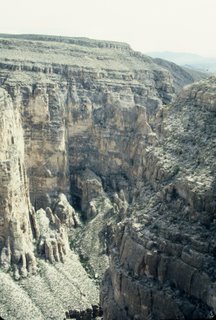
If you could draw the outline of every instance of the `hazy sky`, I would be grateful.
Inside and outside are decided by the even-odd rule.
[[[216,56],[216,0],[33,0],[1,0],[0,11],[1,9],[0,28],[0,33],[33,33],[88,37],[98,39],[103,39],[121,41],[129,43],[133,49],[144,52],[153,51],[174,51],[191,52],[209,56]]]

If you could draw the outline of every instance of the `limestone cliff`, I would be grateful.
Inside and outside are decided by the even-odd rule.
[[[28,178],[26,174],[26,163],[24,159],[24,133],[21,125],[20,104],[13,103],[9,94],[4,90],[0,88],[0,133],[1,137],[0,152],[0,182],[1,187],[0,236],[0,315],[3,319],[55,319],[63,318],[66,310],[73,308],[87,308],[98,302],[98,290],[81,265],[77,256],[69,252],[67,234],[69,228],[77,226],[78,222],[74,211],[63,194],[58,195],[53,203],[52,209],[46,207],[46,212],[42,209],[35,212],[30,203]],[[44,258],[53,264],[49,265]],[[4,272],[9,271],[12,277]],[[14,278],[19,281],[14,283]]]
[[[113,230],[110,234],[110,268],[105,277],[102,296],[105,315],[105,319],[194,319],[207,318],[216,313],[215,250],[216,246],[215,237],[215,161],[214,157],[215,143],[215,107],[216,96],[215,92],[216,78],[212,76],[209,80],[200,82],[186,88],[179,95],[171,106],[163,110],[163,120],[161,124],[161,133],[157,146],[149,147],[145,154],[143,178],[138,187],[139,193],[131,207],[132,213],[127,215]]]
[[[0,65],[1,105],[1,122],[2,142],[0,146],[2,171],[2,205],[0,237],[1,264],[13,269],[17,278],[37,264],[45,283],[54,282],[60,291],[75,277],[76,284],[68,289],[69,295],[74,290],[75,296],[80,295],[85,300],[79,307],[86,307],[98,299],[95,283],[89,280],[80,263],[72,263],[68,240],[69,235],[72,247],[76,250],[84,267],[96,281],[100,281],[108,264],[108,254],[110,258],[110,268],[106,275],[102,300],[105,311],[105,319],[131,319],[136,318],[144,319],[150,314],[153,318],[182,317],[193,314],[207,314],[210,309],[214,309],[214,295],[203,298],[205,289],[189,283],[181,274],[186,273],[191,283],[201,276],[194,266],[187,266],[187,260],[193,247],[187,247],[193,234],[201,227],[198,222],[208,221],[209,202],[197,181],[195,192],[187,176],[193,167],[191,155],[186,154],[184,140],[187,136],[184,126],[188,115],[182,104],[192,101],[192,122],[197,120],[195,106],[202,104],[206,112],[214,112],[215,102],[214,89],[204,94],[199,93],[199,88],[206,84],[198,84],[180,93],[172,108],[168,106],[182,86],[194,81],[196,77],[168,63],[156,62],[140,53],[135,52],[126,44],[85,39],[42,36],[14,36],[0,35]],[[26,291],[38,305],[43,305],[42,312],[32,307],[35,318],[47,319],[47,313],[39,296],[40,287],[44,290],[37,272],[35,289],[30,278],[22,281]],[[78,289],[77,268],[81,270],[83,285],[88,291],[86,300]],[[185,227],[188,238],[186,248],[179,244],[185,236],[176,230]],[[213,192],[210,197],[211,221],[213,220],[214,205]],[[49,306],[55,304],[50,292],[46,287]],[[187,173],[180,169],[185,162],[190,163]],[[3,303],[2,309],[5,315],[8,307]],[[63,282],[57,285],[58,272]],[[55,309],[54,320],[61,315]],[[54,264],[52,269],[43,259]],[[202,264],[201,271],[206,278],[205,269]],[[16,224],[11,226],[7,221],[14,220]],[[195,220],[194,231],[189,226]],[[66,300],[62,299],[61,310],[65,305]],[[177,151],[184,151],[178,158]],[[173,220],[174,226],[167,230]],[[193,148],[194,156],[198,149]],[[212,286],[213,281],[205,282]],[[175,278],[177,271],[181,276]],[[197,171],[196,180],[201,171]],[[89,296],[91,289],[94,294]]]
[[[30,224],[30,213],[31,207],[29,197],[29,191],[24,162],[24,147],[23,132],[21,124],[19,109],[13,107],[12,101],[7,92],[1,89],[0,92],[0,132],[1,136],[0,153],[0,159],[1,171],[0,169],[1,201],[0,228],[0,246],[1,264],[7,271],[12,264],[16,279],[21,275],[26,276],[27,272],[35,272],[36,264],[35,258],[33,253],[32,238],[32,232]]]
[[[124,156],[133,135],[137,135],[136,126],[142,127],[141,117],[147,118],[150,125],[154,126],[154,116],[161,106],[170,102],[175,92],[175,88],[194,80],[185,73],[180,82],[174,78],[168,70],[154,63],[152,59],[131,50],[129,46],[118,43],[108,43],[101,41],[91,41],[87,39],[60,38],[41,36],[26,36],[31,41],[22,40],[25,36],[20,37],[11,36],[6,39],[0,39],[1,50],[0,55],[0,83],[10,93],[15,104],[20,104],[25,143],[25,157],[27,173],[29,178],[31,200],[36,209],[50,205],[53,197],[57,192],[70,193],[70,173],[87,166],[100,175],[105,175],[119,172],[125,174],[130,168],[130,159]],[[146,117],[144,110],[146,106]]]

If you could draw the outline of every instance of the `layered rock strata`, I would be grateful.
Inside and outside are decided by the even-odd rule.
[[[206,229],[214,219],[214,206],[213,193],[203,193],[197,174],[195,178],[196,189],[187,175],[193,168],[191,156],[184,158],[184,153],[178,160],[176,152],[187,149],[184,138],[191,143],[184,128],[188,115],[182,104],[192,100],[193,121],[197,120],[195,106],[204,104],[204,113],[214,112],[214,90],[210,90],[205,94],[199,93],[199,86],[204,87],[205,83],[197,85],[182,92],[172,110],[167,107],[181,86],[195,80],[192,76],[167,63],[157,62],[133,50],[125,44],[80,39],[27,36],[21,37],[1,35],[0,44],[0,84],[5,91],[1,91],[2,133],[1,157],[2,169],[2,216],[0,229],[2,266],[13,267],[16,278],[35,268],[36,260],[40,266],[42,257],[54,264],[66,260],[66,252],[70,256],[67,233],[78,248],[79,254],[87,261],[95,279],[101,278],[108,264],[107,252],[110,254],[110,269],[105,278],[106,295],[102,295],[106,319],[144,319],[149,315],[154,318],[183,317],[206,315],[214,306],[214,280],[205,281],[206,287],[196,287],[196,279],[207,279],[205,265],[200,265],[200,273],[196,270],[199,257],[195,249],[196,262],[190,262],[192,239],[202,247],[203,225],[205,219]],[[206,175],[205,164],[201,170],[206,180],[209,176],[209,186],[213,184],[211,173]],[[86,221],[81,223],[71,203]],[[190,164],[186,173],[181,169],[187,160]],[[200,231],[200,239],[192,238]],[[187,226],[194,221],[193,228]],[[208,209],[212,215],[209,221]],[[205,126],[200,120],[199,126]],[[186,272],[188,278],[182,278]],[[171,224],[170,232],[166,231]]]
[[[120,222],[110,235],[110,268],[105,277],[102,298],[104,309],[105,319],[194,319],[211,318],[216,312],[216,304],[215,252],[216,244],[214,235],[215,231],[215,175],[214,171],[215,125],[214,103],[216,99],[215,90],[216,78],[210,79],[191,86],[182,91],[173,105],[164,111],[164,119],[162,123],[162,134],[158,143],[154,148],[150,147],[145,156],[145,167],[142,183],[139,184],[139,193],[132,208],[133,212]]]
[[[28,271],[34,273],[36,268],[36,260],[33,251],[32,238],[32,232],[30,224],[31,205],[30,205],[28,184],[24,161],[24,141],[19,110],[14,108],[10,97],[7,92],[1,89],[0,92],[0,133],[1,137],[0,152],[0,183],[1,187],[0,194],[1,198],[0,229],[0,258],[1,266],[7,271],[12,264],[15,277],[17,280],[21,275],[26,276]]]

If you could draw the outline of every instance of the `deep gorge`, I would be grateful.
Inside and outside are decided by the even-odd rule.
[[[106,320],[133,319],[200,319],[209,317],[216,312],[215,263],[215,163],[214,156],[215,144],[216,80],[213,76],[206,79],[206,75],[181,68],[171,63],[153,59],[132,50],[127,44],[75,38],[63,38],[43,36],[8,36],[0,35],[0,110],[1,114],[0,173],[0,261],[1,265],[0,316],[6,319],[63,319],[67,310],[85,310],[100,303]],[[10,291],[14,300],[14,309],[9,304]],[[25,311],[20,307],[24,300],[29,305]]]

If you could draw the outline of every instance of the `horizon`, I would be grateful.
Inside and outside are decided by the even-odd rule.
[[[115,41],[128,43],[134,50],[144,53],[157,51],[162,52],[167,51],[197,54],[206,57],[216,57],[216,48],[214,41],[216,34],[216,3],[212,0],[190,0],[190,3],[186,0],[165,0],[162,2],[158,0],[146,1],[148,0],[137,0],[126,2],[122,0],[115,1],[111,0],[109,2],[98,0],[93,0],[90,2],[86,0],[62,0],[54,3],[50,0],[40,0],[36,3],[25,0],[20,0],[18,3],[14,0],[8,0],[7,2],[3,2],[1,8],[3,12],[0,23],[0,33],[13,34],[29,34],[50,35],[87,38],[98,40]]]

